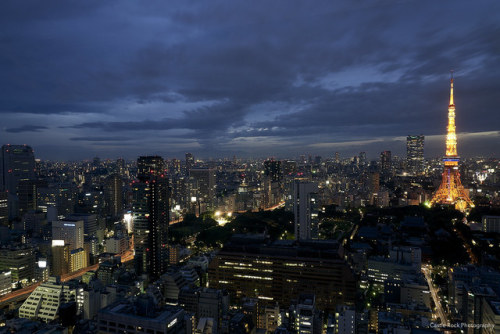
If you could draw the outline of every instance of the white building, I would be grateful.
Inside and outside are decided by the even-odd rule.
[[[52,224],[52,240],[64,240],[64,244],[70,244],[70,250],[72,250],[84,247],[84,220],[68,220],[54,221]]]
[[[21,318],[36,319],[45,322],[50,322],[58,318],[58,312],[61,304],[72,301],[77,301],[76,295],[77,293],[76,289],[72,289],[67,285],[62,284],[57,277],[50,277],[48,281],[37,287],[19,309],[19,317]]]
[[[123,237],[114,237],[106,240],[105,242],[106,252],[110,253],[119,254],[123,253],[124,252],[128,249],[129,244],[129,240],[126,238],[122,236]]]

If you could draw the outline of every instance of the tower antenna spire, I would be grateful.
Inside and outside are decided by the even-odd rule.
[[[474,207],[474,205],[465,189],[461,183],[460,176],[458,169],[459,158],[457,152],[457,141],[455,119],[455,108],[453,96],[453,70],[451,70],[450,87],[450,103],[448,107],[448,123],[446,141],[446,153],[443,159],[444,164],[444,168],[441,185],[435,193],[431,201],[431,205],[437,203],[455,205],[455,208],[461,211],[465,211],[467,207]]]

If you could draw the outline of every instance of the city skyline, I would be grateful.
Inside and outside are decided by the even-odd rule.
[[[493,2],[422,2],[321,3],[311,6],[304,2],[277,2],[272,5],[219,2],[210,5],[177,3],[167,5],[158,3],[146,7],[130,3],[87,2],[79,5],[54,1],[47,3],[2,3],[0,13],[3,37],[0,41],[2,48],[0,113],[3,119],[0,135],[1,144],[27,144],[33,147],[37,158],[59,160],[123,157],[132,160],[143,153],[182,158],[185,152],[191,152],[197,157],[292,157],[310,153],[330,157],[339,151],[344,158],[365,151],[369,158],[376,158],[382,151],[391,150],[394,155],[404,156],[406,136],[425,135],[425,158],[442,157],[444,150],[449,70],[455,68],[458,148],[462,156],[499,156],[499,115],[497,111],[498,43],[495,37],[500,29],[498,11],[500,4]]]

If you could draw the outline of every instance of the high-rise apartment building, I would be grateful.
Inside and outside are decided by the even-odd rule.
[[[410,173],[418,175],[423,173],[424,169],[424,135],[409,135],[407,138],[407,166]]]
[[[160,157],[140,157],[138,160],[138,166],[147,166],[138,169],[138,182],[133,183],[133,212],[134,230],[135,264],[136,272],[140,274],[147,273],[152,279],[157,278],[166,271],[168,262],[168,250],[167,246],[168,238],[169,210],[169,188],[168,179],[163,172],[163,168],[164,164]]]
[[[157,278],[167,270],[168,258],[168,249],[167,245],[168,241],[169,209],[169,192],[168,179],[164,176],[160,176],[152,179],[150,182],[151,195],[149,209],[150,207],[149,225],[150,229],[148,242],[149,248],[147,251],[149,256],[148,265],[148,274],[152,277],[156,277]]]
[[[295,220],[295,238],[299,240],[310,239],[318,239],[318,221],[319,223],[318,214],[319,211],[318,206],[318,187],[317,183],[298,180],[295,180],[293,188],[293,209]]]

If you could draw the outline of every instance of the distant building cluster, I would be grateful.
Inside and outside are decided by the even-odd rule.
[[[500,325],[499,271],[500,237],[500,167],[498,159],[465,159],[460,166],[463,186],[479,208],[462,216],[448,206],[427,208],[443,172],[442,160],[424,158],[424,135],[409,135],[407,139],[407,156],[401,157],[384,150],[372,161],[364,151],[353,157],[343,157],[336,151],[329,157],[305,155],[291,159],[232,159],[202,160],[187,152],[183,160],[144,155],[131,162],[123,159],[68,162],[56,162],[36,160],[33,149],[26,145],[3,145],[0,163],[0,305],[8,305],[0,313],[0,327],[10,332],[154,333],[401,333],[438,332],[459,323]],[[495,333],[486,327],[482,333]]]

